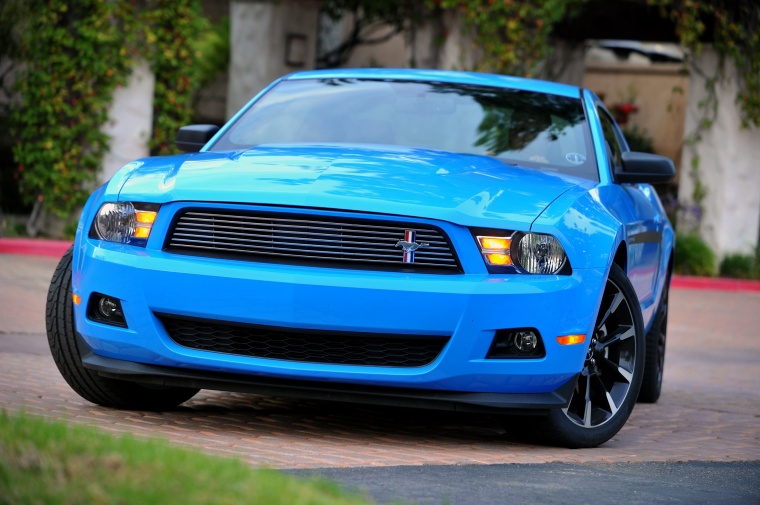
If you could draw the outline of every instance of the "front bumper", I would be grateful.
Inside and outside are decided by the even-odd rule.
[[[492,275],[484,272],[444,275],[322,268],[205,258],[167,253],[157,244],[141,248],[97,241],[80,235],[75,248],[73,289],[83,300],[75,309],[76,327],[92,353],[84,365],[114,375],[124,372],[130,379],[213,389],[231,389],[223,384],[235,384],[234,390],[320,390],[330,395],[408,398],[455,404],[512,406],[558,406],[567,399],[563,392],[582,368],[588,345],[559,346],[556,336],[592,332],[605,272],[600,269],[576,269],[571,276]],[[448,336],[449,342],[433,363],[418,367],[391,367],[284,361],[192,349],[178,345],[168,336],[156,313],[283,328],[342,332]],[[485,359],[497,329],[536,328],[542,337],[547,355],[539,359]],[[86,307],[93,292],[120,299],[129,328],[111,326],[87,319]],[[471,400],[480,393],[497,395],[501,399]],[[448,230],[456,242],[456,230]]]

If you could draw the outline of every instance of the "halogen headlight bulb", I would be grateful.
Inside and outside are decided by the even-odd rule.
[[[513,253],[513,259],[516,259],[515,263],[529,273],[538,274],[554,274],[559,272],[565,264],[566,260],[566,256],[564,250],[557,239],[550,235],[534,233],[528,233],[523,235],[516,242],[516,249]]]
[[[95,229],[98,236],[103,240],[114,242],[127,243],[133,235],[137,224],[135,207],[129,202],[105,203],[99,210],[95,220]]]

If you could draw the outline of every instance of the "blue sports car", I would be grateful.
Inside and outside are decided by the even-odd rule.
[[[53,356],[64,378],[81,397],[103,406],[131,409],[168,409],[190,399],[200,388],[464,411],[504,413],[516,436],[569,447],[593,447],[608,441],[625,423],[637,401],[656,402],[661,389],[674,232],[651,184],[667,182],[675,175],[670,159],[630,151],[623,135],[600,100],[591,91],[567,85],[494,75],[426,70],[342,70],[296,72],[271,84],[222,127],[195,124],[179,130],[176,143],[187,154],[132,161],[92,195],[83,210],[73,247],[62,259],[52,279],[47,306],[48,337]]]

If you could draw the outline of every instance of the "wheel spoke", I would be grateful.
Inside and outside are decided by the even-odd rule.
[[[621,333],[617,333],[607,340],[603,342],[599,342],[596,347],[600,352],[606,348],[611,345],[627,339],[631,337],[635,336],[635,328],[632,326],[628,326],[626,330]]]
[[[618,366],[617,370],[620,376],[621,376],[629,383],[631,383],[633,376],[632,372],[629,371],[622,367]]]
[[[600,328],[605,325],[606,322],[610,315],[616,311],[620,304],[624,299],[623,295],[619,290],[614,296],[609,308],[604,315],[597,324],[597,328]]]
[[[611,415],[613,415],[617,412],[618,408],[608,391],[605,391],[605,395],[609,406]]]
[[[597,362],[611,372],[616,374],[626,382],[630,384],[633,376],[632,372],[613,362],[609,358],[602,356],[597,356]]]

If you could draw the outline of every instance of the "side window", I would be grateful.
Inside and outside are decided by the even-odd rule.
[[[622,160],[621,156],[622,150],[617,138],[613,121],[605,111],[600,108],[597,109],[603,131],[603,133],[607,147],[608,153],[613,164],[613,171],[615,171],[622,168]]]

